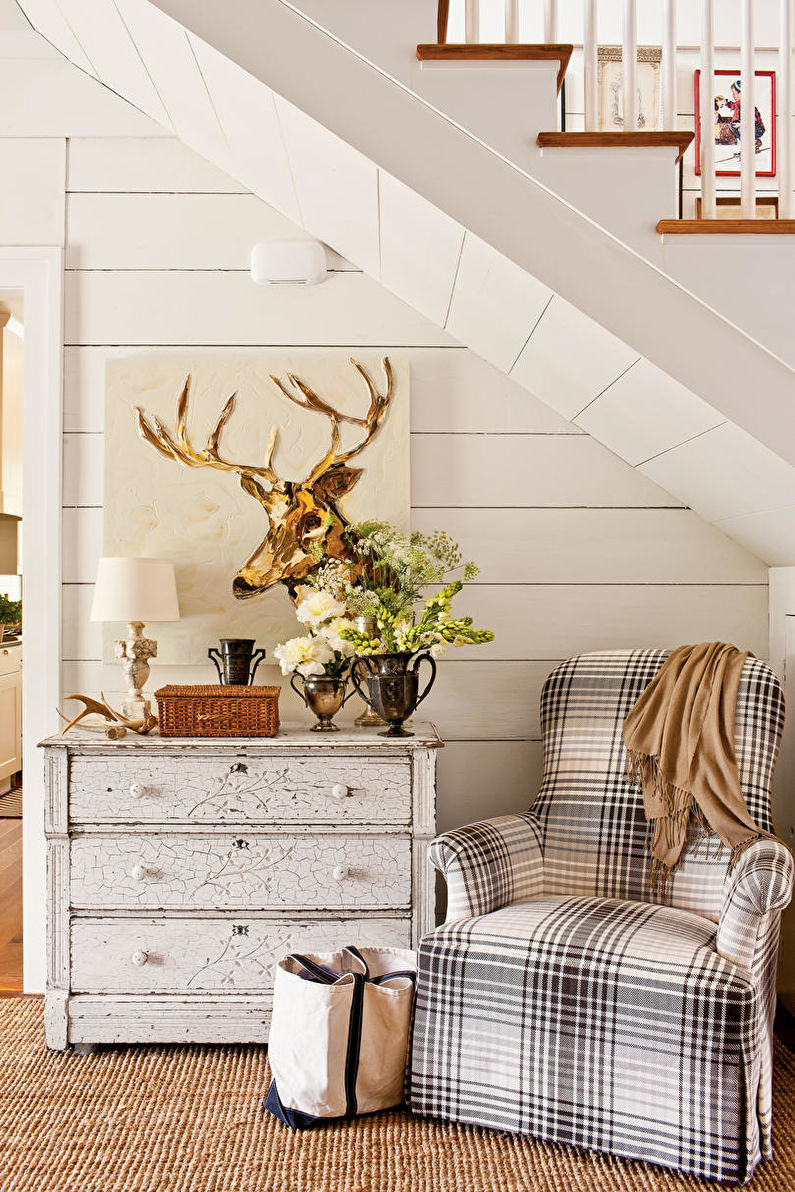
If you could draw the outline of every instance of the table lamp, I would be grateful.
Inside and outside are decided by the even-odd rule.
[[[144,719],[151,714],[151,702],[142,692],[150,673],[149,659],[157,656],[157,641],[142,636],[145,622],[177,621],[180,616],[172,561],[158,558],[102,557],[99,562],[91,615],[92,622],[127,622],[127,638],[115,641],[115,656],[120,659],[127,686],[127,695],[122,705],[123,714],[130,719]]]

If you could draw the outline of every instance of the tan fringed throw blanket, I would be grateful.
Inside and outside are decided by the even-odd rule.
[[[726,643],[715,642],[675,648],[655,677],[646,688],[624,721],[623,737],[627,752],[627,778],[642,788],[646,816],[651,828],[651,885],[663,888],[681,861],[691,820],[697,824],[702,836],[715,832],[731,853],[731,866],[749,842],[769,834],[761,831],[750,816],[741,790],[734,741],[734,729],[738,688],[747,654]]]

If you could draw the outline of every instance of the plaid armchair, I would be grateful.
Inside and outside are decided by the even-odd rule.
[[[430,858],[448,880],[448,921],[421,941],[409,1089],[410,1107],[419,1113],[505,1130],[654,1162],[717,1179],[746,1181],[761,1157],[771,1156],[771,1051],[780,914],[792,895],[793,861],[786,847],[766,839],[752,843],[731,872],[717,836],[689,850],[663,898],[649,891],[649,859],[642,796],[624,780],[623,719],[667,657],[661,650],[592,653],[568,660],[551,673],[540,697],[545,776],[531,811],[478,823],[437,837]],[[769,784],[783,722],[783,699],[777,679],[765,663],[749,658],[740,684],[735,729],[741,784],[749,809],[760,827],[771,828]]]

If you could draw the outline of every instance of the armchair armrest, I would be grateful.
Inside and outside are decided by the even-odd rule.
[[[543,858],[540,826],[530,814],[505,816],[484,821],[438,836],[430,845],[430,859],[446,879],[448,890],[447,922],[483,915],[515,901],[539,895],[543,888]]]
[[[780,841],[763,838],[752,843],[741,855],[734,869],[727,878],[719,921],[716,944],[719,954],[745,968],[752,968],[760,925],[764,916],[771,911],[780,911],[789,904],[792,895],[794,866],[791,852]]]

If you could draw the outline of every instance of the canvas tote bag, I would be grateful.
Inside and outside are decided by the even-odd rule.
[[[416,971],[416,953],[404,949],[347,947],[338,952],[289,955],[277,964],[268,1055],[273,1077],[264,1102],[265,1108],[291,1127],[303,1128],[395,1106],[402,1101]]]

